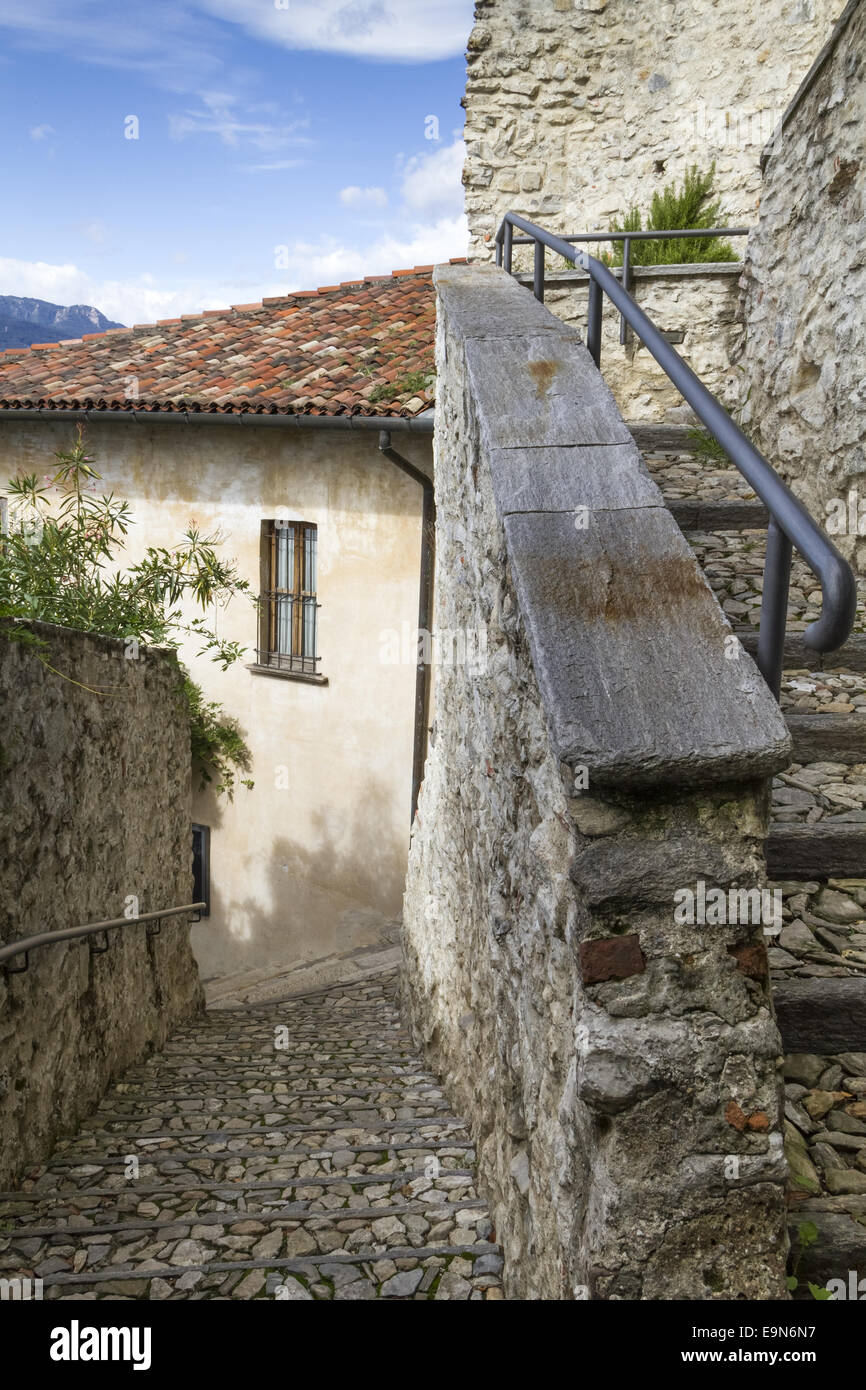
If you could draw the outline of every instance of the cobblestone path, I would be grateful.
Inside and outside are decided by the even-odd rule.
[[[106,1299],[476,1300],[501,1298],[502,1261],[485,1205],[474,1185],[474,1151],[468,1129],[450,1110],[436,1079],[425,1070],[404,1031],[395,1002],[396,978],[393,974],[279,1004],[214,1011],[174,1036],[163,1051],[124,1074],[76,1136],[58,1145],[49,1164],[28,1173],[17,1191],[0,1194],[0,1275],[42,1278],[45,1299]]]

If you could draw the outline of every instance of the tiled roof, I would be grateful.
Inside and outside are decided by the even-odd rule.
[[[0,409],[108,409],[232,413],[245,411],[313,415],[353,414],[415,416],[432,406],[435,308],[430,265],[243,305],[87,335],[79,339],[0,352]]]

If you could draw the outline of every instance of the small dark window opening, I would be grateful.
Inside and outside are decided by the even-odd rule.
[[[198,824],[192,825],[193,873],[194,877],[193,902],[203,902],[207,905],[200,915],[207,918],[210,914],[210,827]]]
[[[283,670],[317,674],[319,660],[318,641],[317,558],[317,526],[302,522],[274,520],[263,522],[261,540],[261,583],[259,603],[259,639],[257,653],[257,664]]]

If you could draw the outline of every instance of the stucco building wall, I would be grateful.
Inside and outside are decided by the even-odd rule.
[[[135,524],[128,533],[127,556],[134,561],[146,545],[175,545],[192,519],[204,533],[219,528],[225,536],[224,553],[236,558],[241,574],[259,591],[261,521],[277,517],[318,525],[319,645],[324,686],[250,672],[258,635],[255,609],[241,597],[215,615],[219,633],[248,647],[244,659],[225,672],[187,641],[179,654],[207,695],[237,717],[253,754],[254,790],[238,786],[232,803],[195,790],[192,820],[211,826],[211,916],[193,929],[194,948],[205,980],[289,968],[392,938],[399,912],[409,838],[415,665],[382,660],[384,633],[417,624],[420,553],[421,488],[377,452],[377,433],[239,426],[93,422],[87,435],[104,488],[130,501]],[[48,473],[54,449],[70,440],[70,423],[4,421],[0,435],[2,478],[18,470]],[[393,446],[417,465],[430,469],[430,440],[394,433]]]

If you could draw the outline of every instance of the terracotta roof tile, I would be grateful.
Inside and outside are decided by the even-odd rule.
[[[435,311],[431,267],[424,266],[246,304],[90,334],[74,339],[0,351],[0,410],[21,408],[256,413],[414,415],[431,408]],[[128,377],[138,378],[138,397],[127,398]]]

